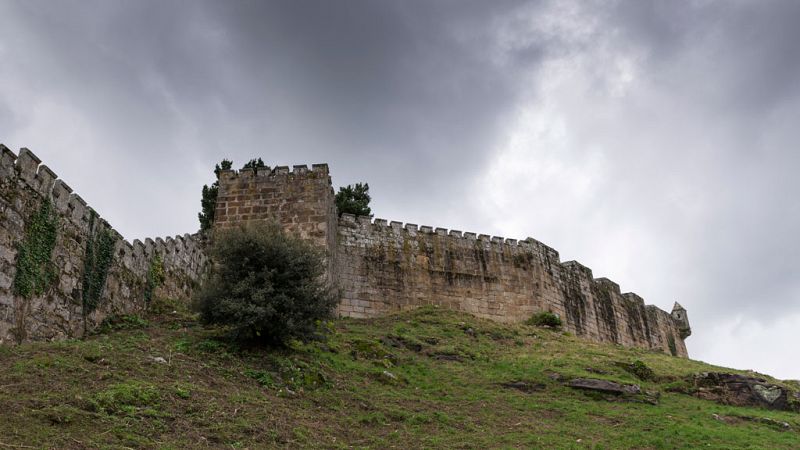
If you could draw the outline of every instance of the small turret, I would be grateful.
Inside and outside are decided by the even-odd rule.
[[[691,327],[690,327],[686,310],[682,307],[679,303],[675,302],[671,315],[673,319],[677,324],[681,339],[685,339],[691,335]]]

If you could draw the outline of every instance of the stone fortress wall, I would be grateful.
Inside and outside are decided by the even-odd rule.
[[[562,318],[565,330],[594,341],[657,349],[680,356],[688,356],[684,341],[688,331],[688,320],[685,327],[670,314],[652,305],[645,305],[642,298],[632,293],[621,293],[619,285],[605,278],[593,279],[592,270],[575,261],[561,262],[557,251],[531,238],[518,240],[402,223],[343,214],[340,220],[335,251],[339,282],[343,292],[339,313],[354,317],[372,317],[421,305],[435,305],[502,322],[522,322],[538,312],[550,311]]]
[[[340,316],[374,317],[423,305],[436,305],[503,322],[521,322],[537,312],[550,311],[561,316],[566,330],[594,341],[656,349],[683,357],[688,356],[684,340],[691,332],[685,310],[677,304],[671,314],[648,305],[636,294],[622,292],[617,284],[605,278],[594,279],[591,270],[576,262],[561,262],[557,251],[533,239],[517,240],[348,215],[337,216],[328,165],[318,164],[311,167],[301,166],[220,171],[214,231],[253,221],[275,220],[286,230],[309,240],[326,250],[329,279],[341,289]],[[17,154],[0,144],[0,343],[80,337],[111,315],[142,311],[150,298],[163,297],[188,299],[208,268],[204,237],[199,234],[127,242],[27,148]],[[55,243],[44,266],[54,273],[43,292],[20,295],[16,286],[20,249],[36,238],[38,219],[49,204],[56,221]],[[101,281],[96,308],[86,306],[86,293],[92,291],[89,275],[98,272],[91,263],[102,235],[114,245],[106,276]],[[152,274],[163,273],[163,279]]]
[[[340,315],[354,317],[374,317],[423,305],[436,305],[503,322],[521,322],[538,312],[550,311],[562,318],[566,330],[594,341],[656,349],[686,357],[687,352],[684,340],[690,333],[686,312],[677,304],[671,314],[651,305],[646,306],[642,298],[632,293],[622,293],[616,283],[604,278],[594,279],[591,270],[574,261],[561,262],[557,251],[531,238],[521,241],[416,225],[344,214],[337,218],[328,165],[318,164],[309,169],[305,166],[284,167],[221,171],[219,175],[219,192],[214,229],[224,228],[251,221],[276,220],[287,230],[315,242],[326,249],[331,277],[341,290]]]
[[[136,312],[146,307],[147,299],[156,297],[187,298],[205,271],[207,262],[203,249],[202,237],[197,234],[127,242],[76,193],[29,150],[24,148],[17,154],[0,144],[0,343],[15,343],[33,340],[50,340],[79,337],[90,331],[111,315]],[[52,272],[43,292],[24,296],[16,294],[15,279],[18,274],[18,254],[24,243],[37,238],[36,217],[46,210],[45,203],[50,205],[49,214],[56,222],[55,242],[48,262],[39,267]],[[102,283],[96,308],[84,306],[84,294],[87,284],[86,272],[98,274],[104,271],[87,271],[87,250],[104,235],[114,248],[106,277],[99,276]],[[163,277],[148,276],[148,272],[163,273]],[[148,278],[162,281],[148,283]]]

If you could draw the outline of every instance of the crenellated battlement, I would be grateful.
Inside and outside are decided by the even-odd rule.
[[[250,168],[244,168],[237,171],[231,169],[218,171],[218,180],[233,181],[258,181],[257,179],[266,179],[282,177],[310,177],[317,178],[329,176],[329,169],[327,164],[313,164],[310,170],[307,165],[294,165],[291,170],[286,166],[276,166],[275,168],[265,167],[256,169]]]
[[[480,234],[451,229],[406,223],[378,218],[373,218],[366,216],[357,216],[344,212],[338,219],[338,226],[350,228],[357,227],[362,230],[380,232],[388,231],[394,233],[414,236],[419,234],[430,235],[447,236],[469,242],[481,242],[506,246],[510,248],[535,249],[541,249],[555,260],[559,259],[558,252],[550,247],[530,237],[523,240]]]

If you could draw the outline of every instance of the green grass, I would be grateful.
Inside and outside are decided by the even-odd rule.
[[[128,317],[87,340],[0,347],[0,448],[116,449],[131,448],[177,449],[190,448],[481,448],[669,449],[800,448],[800,414],[725,406],[666,390],[688,374],[726,369],[650,351],[590,343],[552,330],[525,325],[506,326],[447,311],[427,308],[380,319],[335,321],[329,340],[278,351],[244,348],[225,341],[220,330],[201,327],[186,313],[161,312],[143,320]],[[635,384],[661,393],[659,404],[613,402],[564,387],[562,380],[572,377],[594,377]],[[737,415],[770,418],[791,424],[795,431],[781,431],[767,423],[736,419]],[[500,386],[512,380],[544,385],[544,389],[525,392]],[[642,381],[636,374],[644,367],[652,370]],[[714,414],[731,418],[727,423],[713,418]]]

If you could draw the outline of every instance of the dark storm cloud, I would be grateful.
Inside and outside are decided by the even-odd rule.
[[[800,167],[800,154],[793,150],[797,141],[797,131],[793,129],[800,97],[800,47],[794,44],[800,37],[800,30],[793,25],[800,17],[800,4],[793,2],[747,3],[706,3],[697,8],[672,8],[639,6],[622,8],[611,15],[622,30],[630,33],[630,38],[644,46],[647,64],[657,86],[665,90],[685,108],[683,113],[696,123],[687,123],[678,116],[664,117],[674,133],[694,135],[697,140],[682,143],[684,148],[661,148],[656,144],[653,151],[663,151],[671,161],[649,160],[673,171],[675,181],[691,186],[694,195],[706,197],[707,219],[696,225],[704,227],[694,236],[686,236],[693,263],[702,269],[695,288],[707,295],[708,312],[720,316],[745,313],[757,320],[770,321],[775,319],[775,309],[799,311],[797,273],[791,266],[790,255],[800,248],[794,232],[800,225],[800,211],[789,193],[797,191],[796,167]],[[698,133],[686,128],[700,128]]]
[[[522,238],[530,234],[560,249],[565,259],[577,258],[667,310],[676,298],[688,308],[696,330],[688,345],[692,354],[733,365],[752,364],[800,378],[800,368],[775,353],[760,359],[765,340],[797,338],[789,319],[800,319],[800,290],[793,259],[800,251],[800,215],[796,119],[800,114],[800,2],[521,1],[160,2],[0,2],[0,141],[11,147],[28,146],[128,238],[195,231],[200,186],[213,180],[210,169],[222,156],[241,162],[259,155],[272,165],[330,162],[335,185],[368,180],[374,195],[374,210],[380,217]]]
[[[134,167],[163,176],[182,159],[202,160],[207,168],[224,155],[240,161],[259,155],[273,165],[329,161],[342,183],[369,177],[375,191],[401,210],[415,204],[434,211],[435,207],[391,187],[404,183],[454,196],[464,187],[459,178],[442,177],[441,173],[455,173],[468,178],[481,169],[497,130],[514,99],[513,75],[490,61],[491,20],[509,11],[514,4],[499,2],[411,4],[395,2],[211,2],[61,3],[57,5],[29,2],[6,6],[19,23],[11,29],[19,34],[11,55],[24,61],[26,53],[40,56],[24,67],[48,93],[74,105],[118,146],[136,147],[136,156],[122,151]]]

